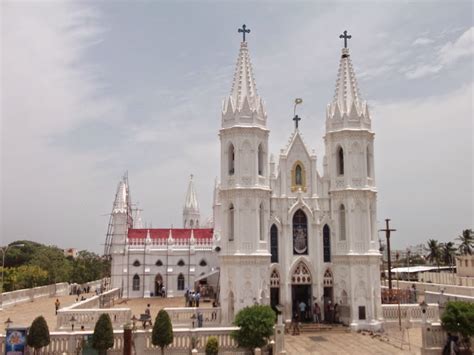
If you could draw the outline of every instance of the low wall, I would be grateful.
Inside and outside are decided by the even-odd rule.
[[[191,348],[191,338],[197,339],[197,349],[202,355],[209,337],[213,336],[217,338],[219,346],[219,354],[224,354],[228,355],[233,354],[239,355],[250,354],[244,350],[239,348],[234,340],[230,335],[237,327],[218,327],[214,328],[180,329],[173,329],[173,343],[166,349],[165,354],[182,355],[189,355]],[[80,353],[82,347],[83,339],[92,334],[92,331],[81,331],[77,332],[50,332],[51,343],[46,347],[41,350],[40,354],[56,355]],[[154,354],[158,353],[158,348],[152,345],[151,340],[151,330],[137,330],[132,334],[136,354]],[[118,330],[114,332],[114,347],[106,352],[109,354],[123,354],[123,330]],[[5,336],[1,334],[0,339],[1,350],[4,350]]]
[[[400,304],[400,308],[397,304],[382,304],[382,312],[384,320],[386,325],[391,325],[398,324],[399,320],[399,314],[401,320],[403,324],[407,324],[419,326],[422,322],[422,310],[420,306],[415,304]],[[426,315],[426,319],[432,321],[439,321],[439,307],[437,303],[428,304]]]
[[[416,291],[419,292],[431,291],[432,292],[439,292],[442,290],[448,294],[469,296],[474,297],[474,287],[459,286],[442,284],[430,283],[422,282],[418,282],[398,281],[398,283],[400,288],[406,289],[411,288],[413,284],[416,286]],[[383,282],[383,286],[388,286],[388,282]],[[397,281],[393,281],[393,286],[396,287]]]
[[[32,302],[36,299],[44,297],[49,297],[64,296],[69,294],[69,283],[58,283],[54,284],[27,289],[16,290],[16,291],[2,293],[2,307],[8,307],[27,302]]]
[[[72,324],[71,320],[74,316],[75,320],[74,325],[76,329],[93,329],[97,321],[101,314],[106,313],[110,315],[114,329],[119,329],[123,327],[123,325],[129,322],[132,316],[130,308],[107,308],[113,306],[115,300],[119,298],[120,294],[120,289],[113,289],[98,295],[94,296],[85,300],[59,310],[57,314],[57,324],[56,326],[58,330],[72,329]]]
[[[474,287],[474,277],[458,276],[457,274],[447,273],[426,272],[419,274],[419,282],[431,283],[447,285],[463,286]]]
[[[204,327],[215,326],[219,326],[221,319],[221,308],[209,308],[187,307],[180,307],[178,308],[163,308],[169,314],[173,327],[192,327],[194,322],[194,326],[197,327],[197,315],[199,311],[202,315]]]

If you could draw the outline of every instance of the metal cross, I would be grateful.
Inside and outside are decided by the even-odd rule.
[[[295,115],[293,119],[294,122],[295,120],[295,128],[298,129],[298,122],[302,119],[297,115]]]
[[[351,39],[352,37],[352,36],[347,34],[347,30],[346,29],[343,33],[343,36],[342,33],[339,37],[339,38],[344,39],[344,48],[347,48],[347,39]]]
[[[238,33],[242,33],[243,35],[243,42],[247,41],[245,39],[245,37],[246,33],[250,33],[251,31],[250,29],[246,29],[246,25],[244,24],[243,23],[241,30],[239,27],[238,32]]]

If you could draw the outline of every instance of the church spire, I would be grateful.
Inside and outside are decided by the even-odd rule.
[[[235,69],[232,87],[229,96],[224,100],[223,115],[223,119],[237,119],[241,117],[251,117],[260,119],[259,124],[265,123],[266,116],[263,101],[257,93],[256,83],[250,58],[248,47],[248,43],[244,39],[240,44],[240,48]],[[243,30],[239,31],[244,35],[251,31],[242,25]],[[234,122],[238,124],[243,122]]]
[[[191,174],[183,210],[183,228],[197,228],[199,225],[199,221],[200,217],[199,208],[196,191],[194,185],[193,175]]]
[[[328,106],[327,115],[327,119],[341,120],[350,119],[352,127],[357,122],[364,123],[364,128],[370,128],[370,119],[367,108],[367,103],[362,100],[359,90],[353,66],[351,60],[349,49],[346,41],[352,37],[345,30],[343,35],[339,37],[344,40],[344,47],[341,51],[341,55],[338,73],[336,83],[335,93],[332,101]],[[338,129],[343,128],[339,123]],[[349,126],[347,124],[342,126]]]

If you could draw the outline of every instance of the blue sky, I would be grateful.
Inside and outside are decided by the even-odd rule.
[[[214,177],[218,176],[219,156],[218,134],[221,100],[229,93],[240,40],[237,30],[244,22],[251,30],[248,40],[259,93],[266,102],[271,150],[276,156],[292,132],[292,102],[295,97],[303,97],[301,129],[308,145],[315,149],[320,163],[324,155],[323,143],[325,108],[333,97],[341,45],[338,35],[346,28],[352,35],[349,45],[362,96],[370,104],[376,138],[376,172],[379,222],[390,216],[398,231],[393,239],[396,248],[432,239],[450,240],[466,228],[473,228],[473,38],[472,1],[431,1],[255,2],[241,1],[45,2],[7,1],[2,3],[1,238],[3,244],[22,237],[67,247],[101,250],[118,178],[128,169],[133,199],[143,210],[144,219],[155,227],[179,226],[189,174],[194,173],[203,216],[210,215]]]

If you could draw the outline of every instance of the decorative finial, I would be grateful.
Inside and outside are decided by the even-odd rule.
[[[340,39],[344,39],[344,48],[347,48],[347,39],[351,39],[352,37],[352,36],[347,34],[347,30],[345,30],[339,37]]]
[[[246,29],[246,25],[244,24],[243,23],[241,30],[239,27],[238,32],[238,33],[242,33],[243,35],[243,42],[247,42],[246,41],[245,37],[246,33],[250,33],[251,31],[250,29]]]
[[[303,103],[303,99],[301,98],[297,98],[295,99],[294,110],[294,116],[293,121],[295,121],[295,129],[298,129],[298,124],[301,119],[297,114],[296,116],[296,108],[299,104]]]

